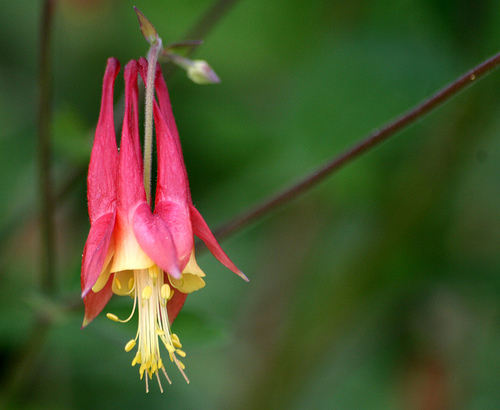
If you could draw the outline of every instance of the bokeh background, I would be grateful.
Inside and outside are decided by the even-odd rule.
[[[308,193],[247,226],[223,242],[224,249],[251,280],[245,283],[205,252],[197,259],[207,275],[207,287],[189,297],[173,328],[184,343],[189,386],[173,367],[169,372],[174,383],[161,395],[153,379],[148,395],[122,346],[136,333],[136,318],[124,326],[110,321],[103,314],[84,330],[80,329],[83,316],[79,281],[81,254],[88,231],[85,178],[99,105],[106,57],[117,56],[123,65],[148,51],[132,8],[135,4],[152,21],[165,43],[179,41],[214,4],[213,0],[172,1],[168,0],[61,0],[56,3],[51,51],[53,88],[51,132],[54,188],[57,193],[55,294],[48,296],[41,292],[41,268],[36,113],[41,0],[3,1],[0,16],[0,399],[6,407],[34,409],[143,408],[216,409],[500,409],[500,72],[490,75],[417,124],[353,162]],[[179,69],[167,79],[180,132],[194,203],[214,229],[306,175],[343,150],[500,49],[500,2],[493,0],[338,1],[240,0],[209,30],[195,56],[209,61],[222,80],[220,85],[196,86]],[[114,297],[106,310],[125,317],[133,305],[129,298]],[[123,91],[123,81],[118,77],[116,97]]]

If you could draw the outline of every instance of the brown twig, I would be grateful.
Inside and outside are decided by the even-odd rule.
[[[219,0],[213,4],[213,6],[209,9],[206,12],[183,37],[186,40],[201,40],[205,38],[213,28],[227,13],[237,2],[239,0]],[[164,76],[168,79],[174,73],[178,66],[174,64],[170,64],[163,69]],[[188,55],[192,53],[197,49],[198,45],[194,45],[188,49],[187,54]]]
[[[51,103],[52,93],[51,64],[51,34],[55,0],[46,0],[43,5],[40,40],[39,75],[38,126],[38,158],[39,166],[38,170],[40,191],[42,260],[41,265],[41,287],[44,293],[53,293],[55,289],[55,240],[54,203],[51,170],[51,156],[50,127],[52,116],[52,107]]]
[[[205,37],[212,29],[230,9],[238,0],[219,0],[205,13],[184,37],[184,39],[189,40],[197,39]]]
[[[233,234],[247,225],[297,197],[303,193],[311,189],[335,171],[396,134],[403,129],[412,125],[429,113],[462,91],[472,83],[490,73],[500,65],[500,52],[469,71],[427,99],[379,129],[374,131],[361,141],[334,158],[312,173],[287,189],[257,205],[214,231],[214,235],[219,239]]]
[[[55,273],[55,244],[54,203],[51,173],[51,154],[50,129],[52,108],[51,104],[52,94],[51,67],[51,60],[50,56],[52,23],[55,5],[55,0],[45,0],[42,10],[40,40],[38,116],[37,124],[38,136],[38,171],[40,191],[41,260],[41,291],[48,295],[54,293],[56,288]],[[31,332],[19,354],[13,361],[4,376],[9,375],[3,383],[2,392],[3,405],[14,407],[17,398],[26,380],[26,375],[31,369],[43,346],[43,342],[50,329],[51,324],[40,312],[36,312],[35,319]]]

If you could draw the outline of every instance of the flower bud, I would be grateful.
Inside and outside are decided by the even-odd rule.
[[[144,15],[141,11],[134,6],[135,11],[139,20],[140,26],[141,31],[147,42],[152,45],[158,41],[158,34],[155,28],[152,24]]]
[[[219,83],[220,79],[215,72],[206,61],[202,60],[193,60],[191,64],[186,68],[188,77],[194,82],[198,84],[204,84]]]

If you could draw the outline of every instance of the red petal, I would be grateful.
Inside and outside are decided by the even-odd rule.
[[[157,94],[160,109],[165,120],[169,128],[176,139],[179,140],[179,136],[171,106],[171,104],[166,84],[162,75],[160,63],[156,65],[155,81],[155,90]],[[142,56],[139,60],[139,71],[142,79],[146,83],[148,65],[148,61]]]
[[[172,324],[183,306],[187,297],[187,294],[178,291],[174,291],[174,294],[172,298],[167,303],[167,311],[170,324]]]
[[[169,95],[167,87],[161,71],[161,67],[158,63],[156,68],[155,83],[155,89],[157,94],[159,106],[163,117],[168,127],[171,132],[176,144],[179,151],[182,156],[182,152],[179,135],[172,109]]]
[[[112,240],[116,213],[112,212],[99,217],[92,225],[84,248],[82,263],[81,281],[82,291],[82,297],[86,296],[96,282],[103,269],[107,254]]]
[[[115,207],[116,193],[116,185],[117,165],[118,155],[114,125],[113,114],[113,98],[114,82],[120,68],[119,61],[113,57],[108,60],[103,82],[103,89],[100,114],[91,155],[88,177],[88,199],[89,215],[91,223],[101,215],[112,211]]]
[[[178,265],[181,273],[189,261],[194,245],[194,237],[188,208],[186,203],[180,204],[170,201],[164,201],[156,204],[154,213],[164,221],[168,227],[173,239],[177,253]]]
[[[157,215],[153,215],[147,203],[143,203],[137,207],[133,217],[133,227],[135,236],[139,245],[144,252],[165,272],[176,278],[181,278],[181,273],[179,269],[177,258],[177,252],[170,232],[165,222]]]
[[[183,159],[182,154],[155,101],[154,106],[154,117],[156,133],[158,164],[157,180],[156,203],[169,200],[179,203],[187,204],[189,196],[189,190],[187,176]]]
[[[171,200],[191,203],[191,198],[186,170],[185,168],[179,136],[172,110],[166,84],[163,78],[160,66],[157,63],[155,79],[155,88],[160,106],[154,101],[154,117],[156,132],[158,160],[158,176],[157,181],[156,204],[161,201]],[[139,70],[145,85],[147,80],[148,61],[142,57],[139,61]]]
[[[112,282],[115,275],[111,274],[105,286],[102,290],[97,293],[91,291],[84,297],[85,311],[84,322],[83,320],[82,328],[86,327],[94,318],[98,316],[109,301],[112,295]]]
[[[139,122],[138,99],[138,93],[137,74],[138,66],[137,61],[131,60],[126,66],[124,75],[125,79],[125,85],[128,89],[129,95],[129,104],[127,104],[129,112],[127,113],[130,117],[129,123],[130,131],[133,137],[134,151],[137,155],[137,159],[140,165],[141,176],[143,173],[143,168],[142,157],[139,133]]]
[[[210,251],[222,264],[248,282],[248,278],[238,269],[223,250],[219,244],[201,215],[193,205],[189,205],[190,215],[194,234],[202,240],[206,244]]]
[[[123,122],[121,143],[119,159],[118,182],[118,205],[119,211],[128,215],[138,204],[146,202],[146,196],[143,183],[142,160],[140,148],[138,124],[137,98],[137,61],[131,60],[125,68],[125,113]]]

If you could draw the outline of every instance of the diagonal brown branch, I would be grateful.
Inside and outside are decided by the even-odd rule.
[[[252,222],[260,218],[311,189],[331,174],[371,149],[395,135],[401,130],[414,124],[423,117],[449,100],[474,82],[490,73],[500,65],[500,52],[469,71],[427,99],[379,129],[374,131],[365,138],[328,162],[295,184],[244,213],[217,229],[214,234],[217,238],[221,239],[236,232]]]
[[[229,11],[239,0],[218,0],[213,5],[193,26],[183,37],[186,40],[201,40],[205,38],[214,27]],[[168,64],[163,71],[164,75],[168,80],[179,66],[173,64]],[[188,55],[194,52],[198,46],[189,47]]]
[[[189,40],[197,39],[205,37],[221,19],[222,17],[226,15],[230,8],[236,4],[238,0],[219,0],[208,10],[188,32],[184,37],[184,39]]]
[[[46,0],[43,5],[40,40],[39,79],[38,122],[38,156],[39,168],[38,168],[40,191],[41,225],[42,260],[41,267],[41,285],[43,292],[52,293],[55,289],[55,239],[54,204],[51,174],[51,155],[50,128],[52,107],[51,102],[52,92],[51,69],[51,60],[50,56],[52,21],[55,7],[54,0]]]

